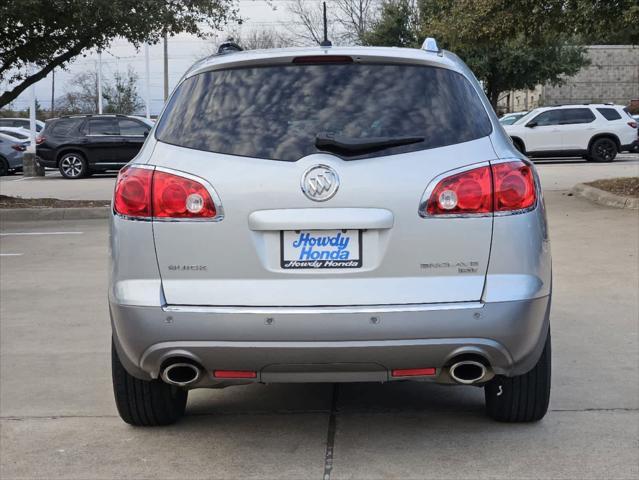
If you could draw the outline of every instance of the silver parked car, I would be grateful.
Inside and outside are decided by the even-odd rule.
[[[25,141],[15,136],[3,133],[0,130],[0,177],[9,174],[10,172],[21,171],[23,167],[23,156],[30,141]]]
[[[180,82],[138,156],[120,172],[114,194],[111,233],[112,264],[109,295],[113,334],[113,377],[116,402],[121,418],[133,425],[155,425],[172,423],[184,413],[188,390],[262,382],[360,382],[423,381],[484,387],[488,416],[504,422],[536,421],[546,414],[550,390],[550,336],[551,260],[544,205],[535,168],[509,141],[474,76],[456,55],[438,49],[431,38],[422,49],[323,47],[240,52],[217,55],[195,65]]]

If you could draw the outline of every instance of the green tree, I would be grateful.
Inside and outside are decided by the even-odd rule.
[[[107,84],[103,90],[103,96],[107,103],[104,109],[104,113],[133,114],[140,110],[144,105],[137,91],[137,87],[138,75],[130,67],[125,75],[117,71],[114,75],[114,80],[112,84]]]
[[[414,47],[418,45],[419,11],[413,1],[409,0],[384,0],[381,7],[381,13],[378,19],[374,21],[371,28],[366,32],[362,34],[362,40],[365,45],[387,46],[410,47]]]
[[[588,63],[584,48],[573,43],[581,28],[577,24],[567,27],[570,11],[567,5],[571,0],[420,0],[409,16],[411,5],[408,0],[391,0],[384,5],[381,18],[374,26],[368,37],[371,44],[406,46],[418,46],[420,41],[429,36],[436,38],[440,46],[458,54],[484,83],[484,87],[492,105],[496,107],[500,93],[510,90],[532,88],[541,83],[559,84],[565,76],[573,75]]]
[[[0,94],[0,107],[9,103],[29,86],[43,78],[56,67],[64,67],[69,61],[90,49],[105,49],[115,37],[125,38],[136,46],[144,42],[157,43],[165,32],[169,35],[185,32],[206,37],[207,32],[237,18],[235,0],[68,0],[62,1],[40,0],[0,1],[0,82],[10,85],[8,90]]]
[[[565,29],[564,23],[568,14],[562,1],[552,0],[455,0],[421,0],[421,21],[422,37],[427,33],[437,38],[443,47],[451,50],[460,55],[479,78],[483,80],[486,93],[492,105],[496,107],[500,93],[510,90],[531,89],[541,83],[560,84],[565,76],[573,75],[588,63],[583,47],[572,44],[575,33]]]

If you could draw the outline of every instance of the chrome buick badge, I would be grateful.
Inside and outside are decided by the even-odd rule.
[[[307,170],[302,176],[301,185],[301,189],[308,198],[315,201],[325,201],[333,197],[336,193],[339,187],[339,177],[333,168],[325,165],[316,165]]]

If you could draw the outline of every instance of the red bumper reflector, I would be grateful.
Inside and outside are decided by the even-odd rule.
[[[214,370],[213,374],[215,378],[230,378],[228,379],[237,378],[256,378],[256,371],[246,371],[224,370]]]
[[[392,377],[417,376],[432,376],[436,374],[436,368],[417,368],[415,369],[398,369],[392,370]]]

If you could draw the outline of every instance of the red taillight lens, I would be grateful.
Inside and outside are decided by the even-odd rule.
[[[245,378],[256,378],[257,376],[255,371],[233,370],[214,370],[213,374],[215,378],[226,378],[230,379]]]
[[[114,196],[114,209],[118,214],[134,217],[151,217],[151,191],[153,175],[153,170],[137,168],[125,168],[120,171],[116,184]]]
[[[426,207],[427,215],[454,214],[467,214],[490,213],[492,209],[492,185],[490,167],[484,166],[453,175],[439,182],[431,194]]]
[[[494,186],[494,211],[498,212],[518,210],[526,209],[532,207],[536,201],[536,196],[535,183],[532,170],[527,164],[519,161],[497,164],[492,166]]]
[[[114,193],[114,208],[117,213],[131,217],[146,218],[211,218],[216,217],[217,213],[215,205],[207,189],[199,182],[178,175],[156,170],[137,168],[123,168],[119,174]]]
[[[452,175],[440,181],[435,187],[429,197],[423,212],[424,215],[468,215],[521,210],[534,206],[536,199],[535,181],[531,167],[521,160],[493,165],[480,167]]]
[[[416,376],[432,376],[436,374],[436,368],[432,368],[427,368],[403,369],[396,369],[392,370],[391,374],[393,377]]]
[[[211,218],[216,216],[216,209],[213,201],[207,189],[200,183],[180,176],[156,170],[153,181],[153,216],[161,218]]]
[[[26,151],[26,146],[18,144],[14,144],[10,147],[13,149],[17,151],[22,152]]]
[[[43,136],[43,135],[40,135],[36,136],[36,144],[39,145],[46,141],[46,137]]]
[[[627,123],[629,124],[628,125],[633,128],[638,128],[638,126],[637,122],[631,121]]]

